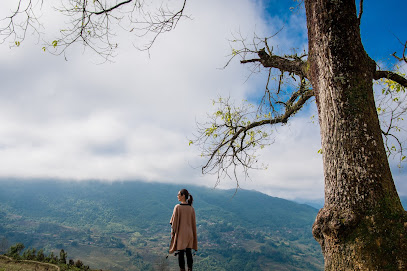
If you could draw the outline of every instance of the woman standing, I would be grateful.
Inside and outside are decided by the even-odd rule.
[[[194,208],[192,206],[193,198],[186,189],[183,189],[178,192],[178,201],[182,202],[176,205],[173,212],[170,222],[171,226],[171,241],[170,246],[169,253],[174,253],[176,250],[178,254],[178,260],[179,266],[181,271],[185,271],[185,263],[184,254],[186,254],[187,261],[188,271],[192,271],[193,260],[192,257],[192,249],[197,250],[197,244],[196,221]]]

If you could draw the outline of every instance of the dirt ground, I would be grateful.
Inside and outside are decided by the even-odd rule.
[[[0,271],[59,271],[60,269],[59,267],[51,264],[35,262],[33,261],[16,261],[5,256],[1,255],[0,256]]]

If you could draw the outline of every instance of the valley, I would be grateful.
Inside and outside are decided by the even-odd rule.
[[[106,270],[177,270],[177,259],[171,255],[166,259],[169,242],[170,227],[169,222],[180,186],[166,184],[135,182],[104,183],[100,182],[72,182],[36,181],[2,181],[2,188],[0,192],[0,238],[5,238],[10,245],[19,242],[23,243],[26,248],[34,248],[57,252],[63,248],[68,254],[68,258],[79,259],[94,268]],[[188,185],[188,189],[195,199],[194,206],[197,215],[198,241],[199,248],[194,259],[194,270],[284,270],[323,270],[323,260],[319,244],[312,238],[311,227],[318,211],[310,206],[268,196],[255,191],[239,190],[235,196],[233,190],[221,190]]]

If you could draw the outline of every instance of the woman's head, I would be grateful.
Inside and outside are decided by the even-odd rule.
[[[178,198],[180,201],[184,199],[189,205],[192,205],[193,201],[193,199],[192,195],[189,194],[188,190],[185,189],[181,189],[178,194]]]

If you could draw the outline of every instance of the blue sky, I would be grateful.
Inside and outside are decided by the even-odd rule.
[[[390,55],[394,52],[401,52],[403,48],[397,39],[398,38],[405,43],[407,34],[406,25],[407,21],[405,16],[406,2],[401,0],[383,1],[373,0],[375,1],[365,1],[364,4],[364,14],[363,12],[361,27],[362,41],[370,57],[377,61],[389,61],[395,64],[395,60]]]
[[[401,40],[405,39],[407,31],[406,28],[407,21],[405,16],[406,2],[402,0],[391,0],[387,1],[373,0],[368,1],[364,1],[364,5],[361,26],[362,41],[368,54],[374,59],[380,61],[390,61],[394,64],[394,59],[390,55],[397,50],[399,53],[402,48],[400,42],[395,38],[397,37]],[[288,22],[292,12],[289,12],[290,7],[294,7],[298,5],[298,1],[293,1],[263,0],[263,4],[266,10],[266,14],[280,17],[283,22]],[[305,16],[304,8],[293,10],[301,16]],[[356,1],[357,7],[359,11],[359,1]]]
[[[67,53],[67,59],[42,52],[37,37],[30,36],[17,48],[10,48],[8,41],[0,46],[0,135],[0,178],[53,178],[78,181],[92,179],[111,181],[118,180],[138,180],[214,186],[217,178],[211,175],[202,176],[198,167],[203,163],[198,149],[187,145],[196,128],[196,121],[205,121],[206,113],[214,110],[211,100],[220,96],[231,96],[237,101],[257,96],[264,89],[265,79],[260,73],[252,75],[247,66],[234,61],[226,69],[222,69],[231,53],[230,40],[239,33],[250,39],[254,32],[260,36],[273,35],[284,25],[284,29],[270,41],[276,52],[284,53],[296,48],[300,51],[306,48],[306,31],[304,11],[291,12],[288,8],[294,5],[293,1],[265,0],[261,2],[251,0],[189,1],[186,12],[193,18],[181,21],[175,30],[160,37],[149,53],[137,51],[132,44],[143,42],[133,36],[121,35],[117,37],[119,47],[114,62],[99,65],[100,59],[80,46],[73,47]],[[253,189],[275,196],[291,199],[297,198],[314,199],[323,197],[323,176],[321,155],[316,152],[320,149],[319,125],[311,120],[311,116],[317,113],[313,104],[289,124],[273,131],[275,143],[259,153],[261,162],[268,165],[268,170],[252,171],[251,180],[240,181],[241,188]],[[406,6],[405,1],[366,1],[362,23],[362,39],[368,53],[381,63],[385,63],[392,52],[401,49],[392,32],[402,40],[407,38],[403,16]],[[56,14],[43,14],[45,28],[52,30],[43,37],[52,41],[52,35],[64,21]],[[402,181],[406,173],[395,168],[393,172],[400,194],[407,195],[407,185]],[[0,4],[0,16],[12,7],[12,1]],[[221,187],[228,188],[236,186],[233,180],[222,180]]]
[[[364,5],[361,26],[362,41],[368,54],[374,59],[378,61],[389,61],[394,63],[394,59],[390,55],[396,51],[400,52],[402,48],[396,37],[405,42],[407,32],[406,28],[407,20],[405,16],[406,2],[402,0],[390,0],[388,1],[374,0],[364,1]],[[266,9],[266,14],[280,17],[283,22],[288,22],[292,12],[289,12],[290,7],[294,7],[298,5],[298,1],[294,1],[263,0],[263,4]],[[293,11],[304,17],[304,7]],[[356,1],[357,8],[359,11],[359,1]]]

